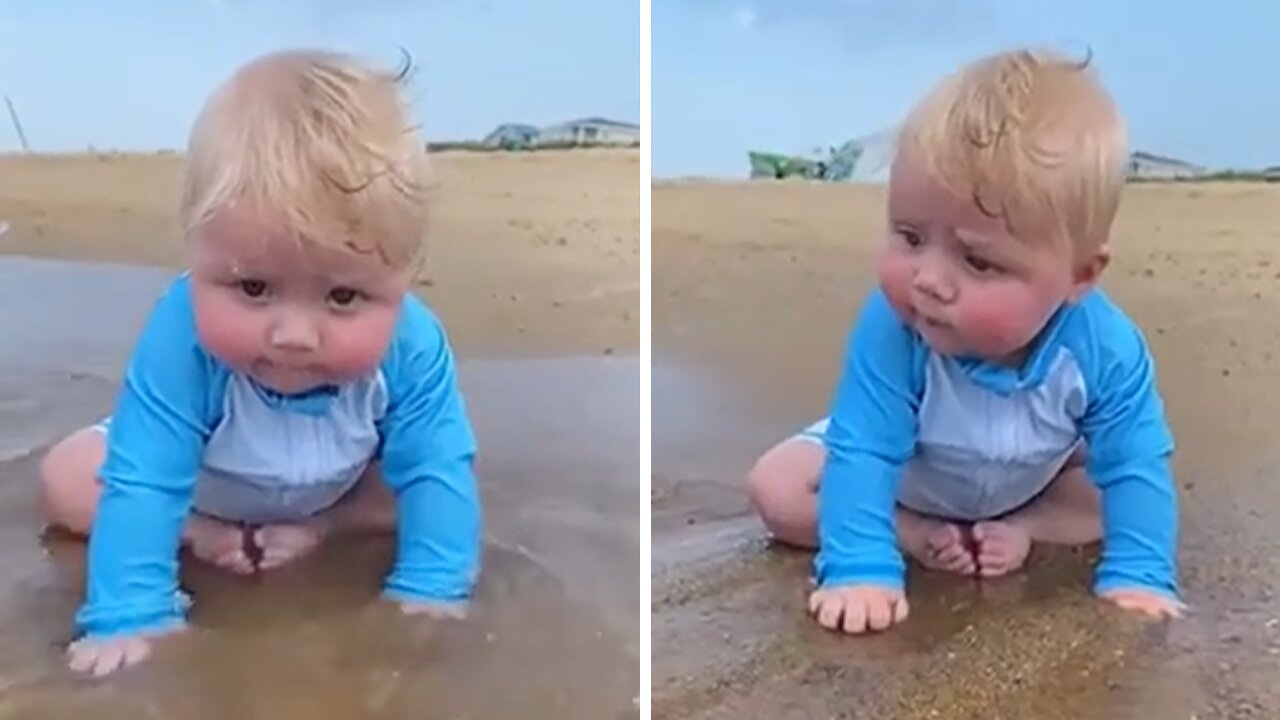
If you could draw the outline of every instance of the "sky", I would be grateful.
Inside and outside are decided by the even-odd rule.
[[[591,115],[635,123],[640,121],[640,9],[637,0],[301,0],[0,0],[0,93],[11,97],[33,150],[55,152],[95,148],[127,150],[180,149],[205,97],[239,65],[259,54],[289,47],[316,47],[351,52],[395,68],[401,60],[399,45],[410,51],[417,69],[407,92],[428,140],[479,138],[504,121],[543,125]],[[5,111],[0,107],[0,151],[18,150],[21,145]]]
[[[652,164],[654,177],[745,177],[749,148],[803,154],[892,129],[914,101],[942,76],[973,58],[1022,44],[1042,45],[1080,56],[1091,50],[1096,69],[1129,122],[1131,147],[1212,167],[1258,167],[1280,164],[1280,66],[1275,29],[1280,27],[1280,3],[1264,0],[930,0],[652,0]]]

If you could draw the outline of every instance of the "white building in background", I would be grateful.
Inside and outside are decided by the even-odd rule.
[[[640,129],[638,125],[596,117],[580,119],[544,127],[538,130],[537,145],[613,146],[637,146],[640,141]]]
[[[587,147],[620,146],[634,147],[640,145],[640,129],[638,125],[595,117],[591,117],[541,127],[520,123],[508,123],[500,125],[478,142],[482,145],[492,149],[521,150],[543,147]]]
[[[1207,174],[1205,168],[1173,158],[1161,156],[1141,151],[1137,151],[1132,153],[1126,167],[1126,174],[1129,179],[1144,180],[1170,180],[1196,178]]]

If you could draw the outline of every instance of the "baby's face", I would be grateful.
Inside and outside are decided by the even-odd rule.
[[[389,344],[401,304],[413,276],[410,270],[389,268],[377,254],[364,254],[295,242],[281,228],[245,212],[232,209],[218,215],[191,238],[193,300],[199,337],[207,351],[239,372],[244,372],[269,388],[288,395],[365,375],[379,364]]]
[[[1069,244],[1049,241],[1025,241],[1012,235],[1003,219],[986,216],[970,198],[955,197],[909,157],[900,157],[894,164],[889,187],[887,240],[878,267],[880,283],[896,312],[920,333],[928,345],[940,354],[973,356],[996,363],[1019,364],[1028,346],[1063,302],[1079,297],[1096,280],[1096,274],[1077,271]]]

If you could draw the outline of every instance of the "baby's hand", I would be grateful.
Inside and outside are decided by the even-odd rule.
[[[869,585],[850,585],[848,586],[821,588],[812,593],[809,600],[809,610],[823,627],[834,630],[841,629],[848,634],[859,634],[869,630],[883,630],[906,619],[909,611],[908,604],[902,591]]]
[[[1161,619],[1181,617],[1186,608],[1185,604],[1162,595],[1139,589],[1126,588],[1114,590],[1101,594],[1102,598],[1111,602],[1123,609],[1140,612],[1152,618]]]
[[[97,677],[102,677],[116,671],[139,663],[149,657],[151,650],[151,643],[155,638],[173,634],[182,630],[184,626],[180,624],[175,627],[128,635],[118,635],[105,638],[88,636],[72,642],[68,648],[69,666],[74,672],[83,673],[88,672]]]
[[[119,669],[123,669],[143,661],[150,655],[151,648],[147,638],[139,635],[125,635],[106,638],[85,637],[75,641],[68,647],[69,663],[70,669],[78,673],[90,673],[96,677],[102,677]]]
[[[445,620],[460,620],[465,619],[467,611],[467,602],[441,602],[401,601],[400,606],[403,613],[410,615],[422,615],[430,619]]]

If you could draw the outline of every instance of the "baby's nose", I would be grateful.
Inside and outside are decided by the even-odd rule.
[[[945,258],[935,257],[928,254],[917,259],[912,278],[914,287],[917,291],[929,296],[938,302],[947,303],[955,299],[955,286],[951,271]]]
[[[299,352],[315,350],[318,345],[319,333],[315,323],[298,314],[286,313],[272,326],[269,340],[273,347],[284,350]]]

